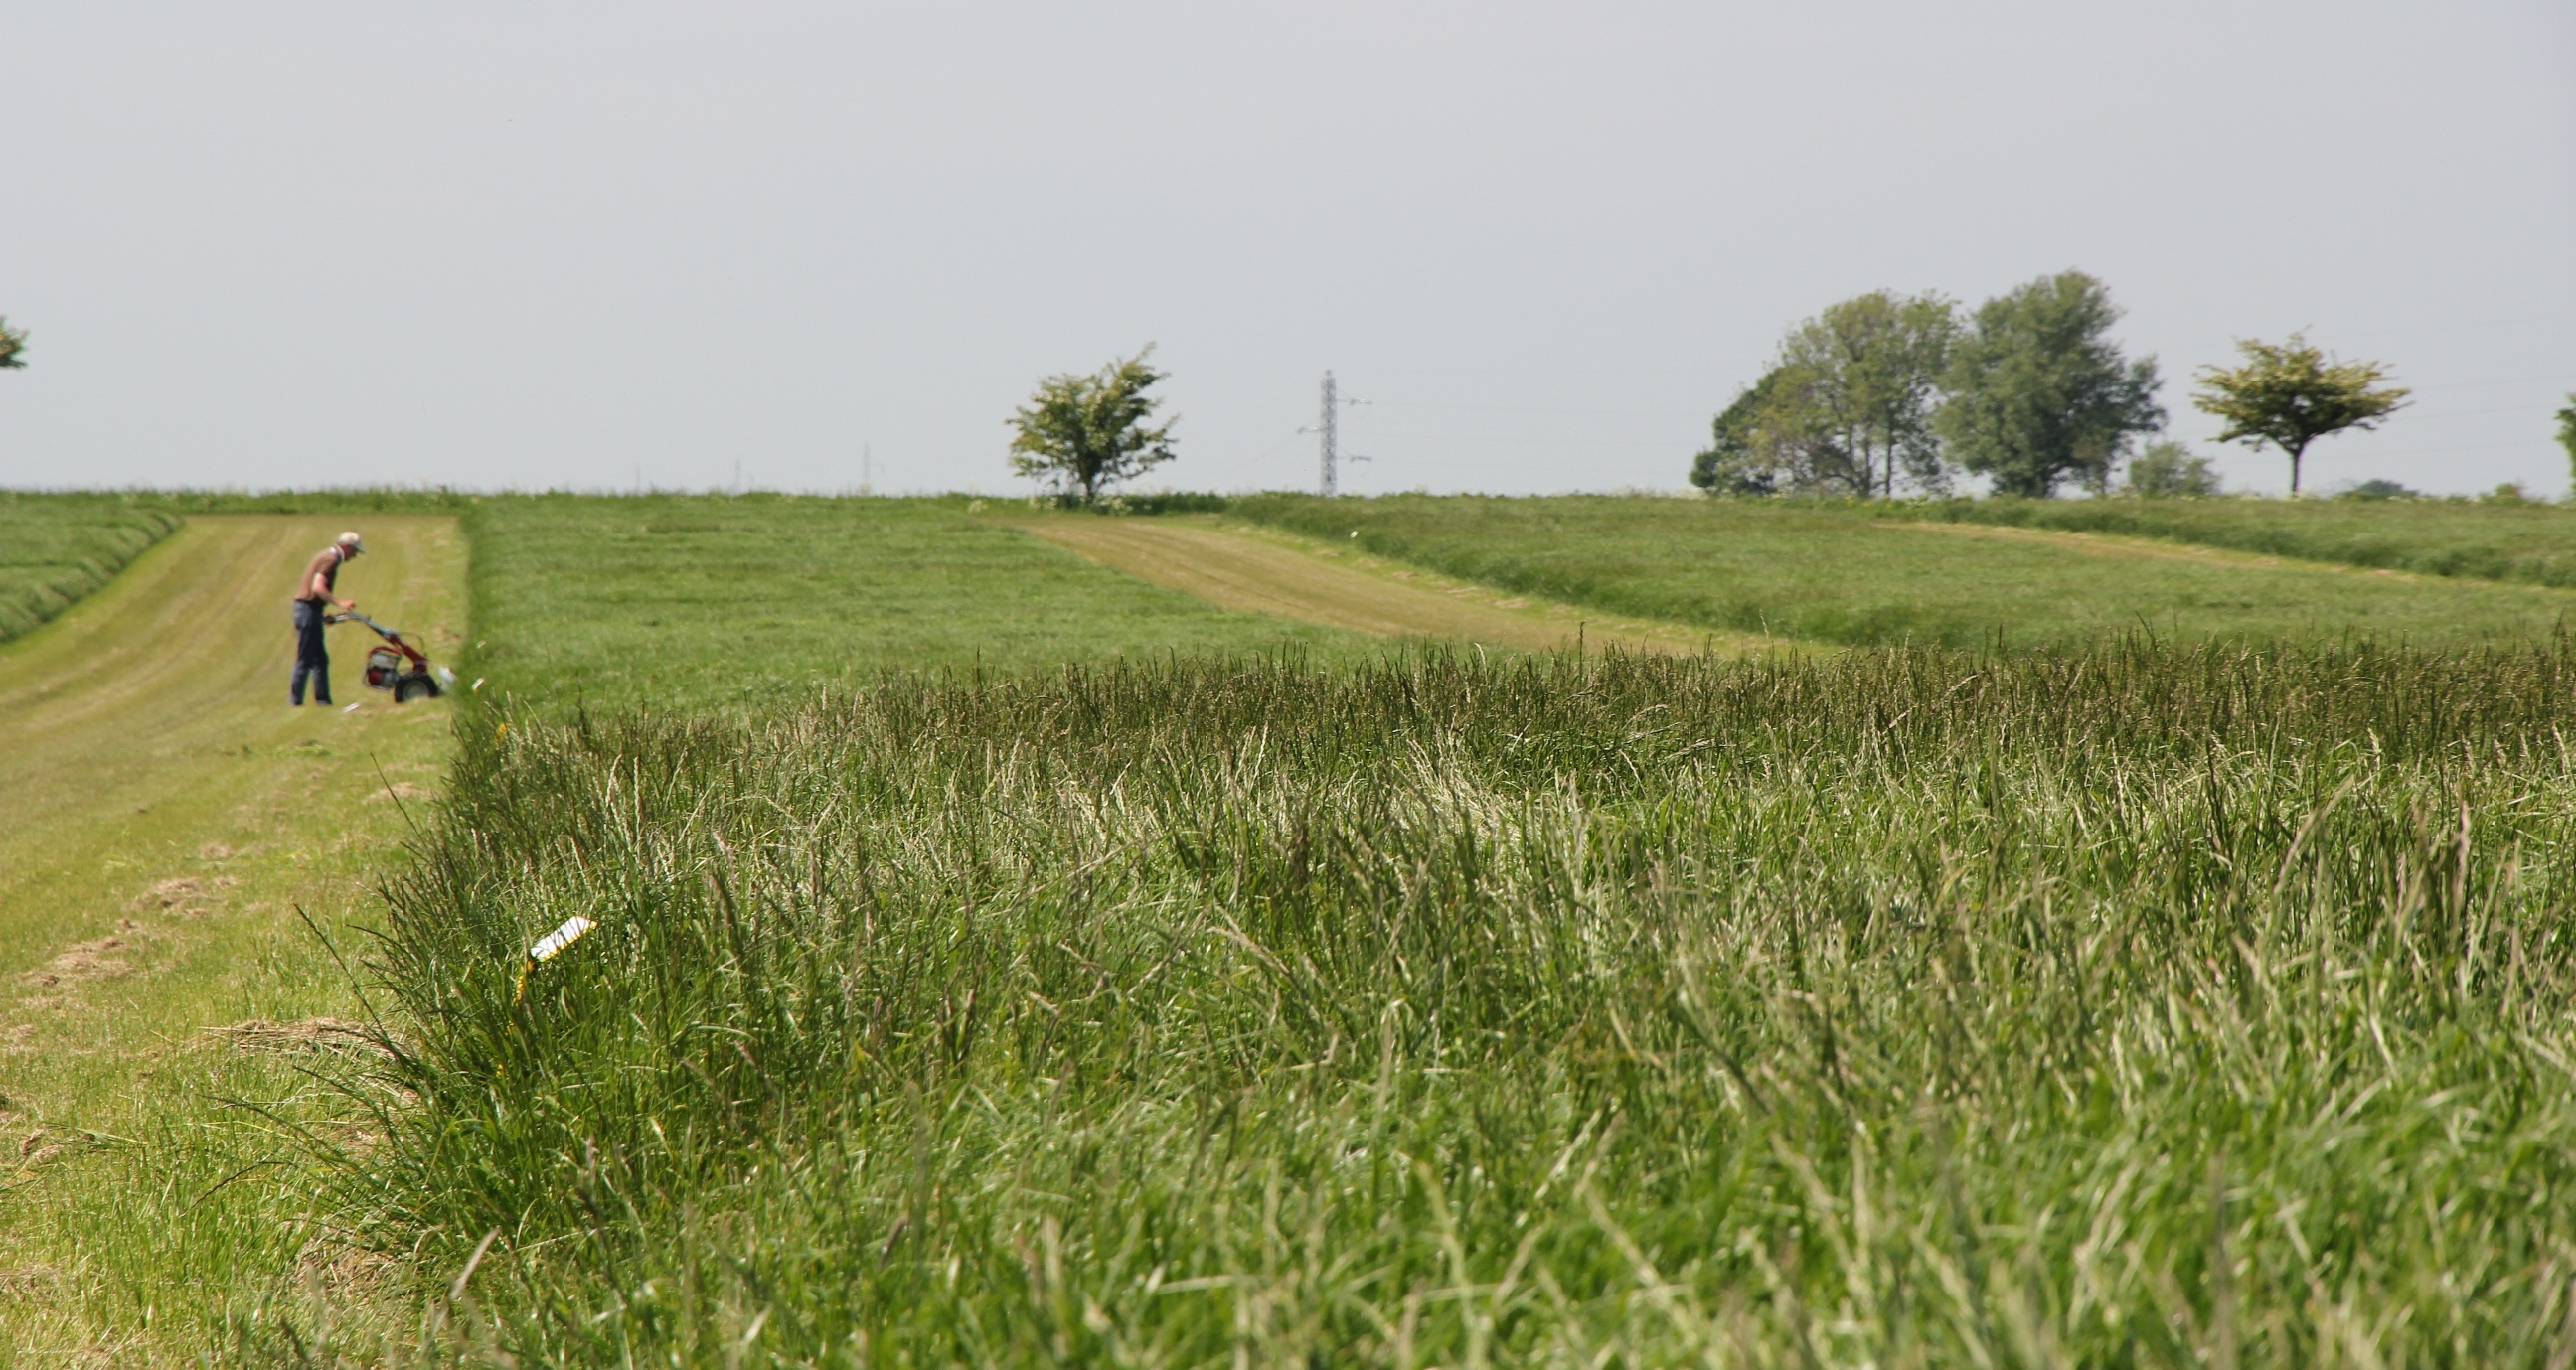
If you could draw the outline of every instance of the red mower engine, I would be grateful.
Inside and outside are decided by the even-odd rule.
[[[406,660],[403,656],[388,646],[380,645],[368,651],[362,675],[367,686],[380,690],[394,690],[405,673]]]
[[[383,638],[383,643],[368,650],[362,676],[367,686],[392,693],[397,703],[406,703],[416,698],[437,698],[455,683],[453,673],[442,667],[433,667],[426,655],[407,641],[399,630],[391,629],[362,614],[352,612],[328,616],[326,623],[355,621],[365,624]]]

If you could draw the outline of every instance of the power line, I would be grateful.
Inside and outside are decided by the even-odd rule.
[[[2390,452],[2354,448],[2345,455],[2358,460],[2377,460],[2402,457],[2445,456],[2457,453],[2497,450],[2512,448],[2531,448],[2555,445],[2547,437],[2499,442],[2453,445],[2441,448],[2424,448]]]
[[[1377,433],[1380,439],[1456,447],[1545,447],[1569,453],[1608,449],[1678,451],[1677,443],[1669,440],[1567,439],[1525,436],[1482,436],[1409,432]],[[1341,464],[1366,459],[1340,450],[1338,417],[1342,408],[1373,402],[1342,399],[1332,372],[1323,376],[1317,425],[1298,429],[1269,448],[1264,459],[1297,436],[1312,433],[1319,436],[1317,489],[1327,497],[1338,493]],[[1477,405],[1385,400],[1372,403],[1401,410],[1653,420],[1705,419],[1706,411],[1646,411],[1513,405]],[[2418,394],[2562,381],[2560,372],[2413,387]],[[2385,453],[2371,452],[2367,456],[2431,456],[2537,445],[2539,439]],[[2475,410],[2417,413],[2408,417],[2430,421],[2531,412],[2528,406],[2517,405]],[[1406,467],[1454,468],[1475,463],[1408,456],[1400,464]]]
[[[2416,392],[2432,392],[2478,388],[2488,388],[2509,385],[2547,383],[2564,384],[2571,380],[2568,372],[2556,372],[2526,377],[2494,379],[2471,382],[2412,386]]]
[[[1376,400],[1373,405],[1393,409],[1452,412],[1656,420],[1683,420],[1704,421],[1716,410],[1680,411],[1650,411],[1505,405],[1448,404],[1399,400]],[[2419,385],[2411,387],[2418,394],[2522,384],[2562,383],[2568,378],[2564,372],[2448,384]],[[2513,410],[2501,409],[2478,413],[2501,413]],[[1424,435],[1391,435],[1386,436],[1420,437]]]
[[[1277,439],[1254,458],[1255,463],[1265,463],[1286,447],[1304,436],[1311,430],[1306,427],[1301,426],[1287,430],[1285,435]]]
[[[1434,404],[1404,401],[1378,401],[1383,407],[1458,412],[1471,412],[1660,419],[1681,419],[1704,420],[1715,411],[1628,411],[1616,410]]]
[[[2398,324],[2394,327],[2407,332],[2425,333],[2476,328],[2500,328],[2532,323],[2563,322],[2568,316],[2563,312],[2548,313],[2479,320],[2457,320]]]
[[[2410,414],[2408,418],[2418,421],[2511,414],[2526,414],[2543,413],[2534,405],[2515,405],[2503,407],[2468,411],[2435,411],[2430,413]]]
[[[1385,433],[1376,436],[1420,442],[1459,444],[1535,445],[1577,449],[1599,447],[1653,448],[1673,449],[1681,444],[1670,441],[1576,439],[1564,440],[1548,438],[1514,437],[1451,436],[1413,433]]]

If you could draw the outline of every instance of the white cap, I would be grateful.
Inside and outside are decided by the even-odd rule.
[[[360,535],[354,531],[345,531],[337,537],[336,544],[345,549],[351,556],[365,552]]]

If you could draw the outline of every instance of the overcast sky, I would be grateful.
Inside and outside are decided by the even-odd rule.
[[[0,374],[0,485],[450,485],[513,488],[754,487],[1010,492],[1004,420],[1037,379],[1158,343],[1183,455],[1150,483],[1217,490],[1311,485],[1317,381],[1328,366],[1366,407],[1345,421],[1346,488],[1523,491],[1680,486],[1708,423],[1800,317],[1872,287],[1980,298],[2070,266],[2101,276],[2125,309],[2124,344],[2161,362],[2175,435],[2203,442],[2216,428],[2187,405],[2191,370],[2303,326],[2320,345],[2387,362],[2420,398],[2381,433],[2328,440],[2308,460],[2317,486],[2380,476],[2439,491],[2569,486],[2550,415],[2576,383],[2576,3],[2487,3],[1397,4],[127,5],[0,2],[0,314],[32,333],[27,370]],[[2231,486],[2282,489],[2282,459],[2228,450]]]

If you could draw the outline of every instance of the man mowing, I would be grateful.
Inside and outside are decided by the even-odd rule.
[[[292,605],[292,619],[297,635],[297,657],[290,685],[290,705],[302,706],[309,674],[316,704],[332,704],[324,633],[326,606],[335,604],[344,611],[356,608],[355,599],[335,599],[336,575],[345,562],[365,551],[359,533],[352,531],[340,534],[335,543],[314,556],[298,585],[298,593]]]

